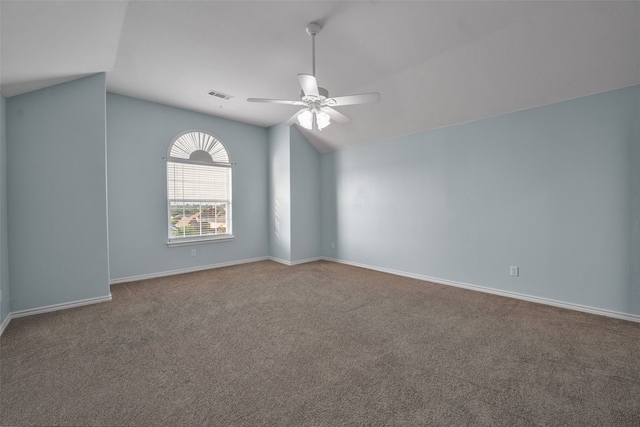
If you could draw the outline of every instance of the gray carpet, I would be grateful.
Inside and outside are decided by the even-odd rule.
[[[322,261],[291,267],[268,261],[112,286],[113,302],[12,320],[1,339],[0,425],[114,425],[167,426],[232,425],[236,426],[445,425],[462,426],[519,425],[640,426],[640,324],[525,302]]]

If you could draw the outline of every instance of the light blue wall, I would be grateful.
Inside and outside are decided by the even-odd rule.
[[[321,155],[322,209],[322,255],[332,258],[419,275],[482,286],[626,313],[640,314],[638,265],[639,141],[638,136],[640,85],[489,119],[363,145]],[[509,265],[520,266],[520,277],[509,277]]]
[[[282,125],[276,125],[268,128],[269,160],[269,193],[269,255],[282,261],[291,262],[291,257],[291,175],[290,164],[291,158],[290,127]]]
[[[630,298],[630,303],[633,307],[632,312],[636,313],[640,313],[640,90],[636,87],[637,91],[636,102],[635,110],[636,118],[631,131],[632,134],[630,155],[628,158],[629,166],[632,176],[630,182],[630,205],[631,215],[630,238],[631,247],[629,252],[631,256],[631,270],[630,274],[633,280],[632,291]]]
[[[320,158],[318,152],[294,126],[276,125],[268,129],[269,139],[269,192],[270,198],[269,221],[270,256],[289,263],[293,263],[318,257],[320,253],[320,173],[319,164]]]
[[[292,247],[291,256],[292,262],[314,258],[320,255],[321,224],[320,217],[320,155],[295,126],[290,126],[291,195],[291,243]]]
[[[109,295],[105,157],[105,74],[100,74],[9,98],[7,102],[7,181],[9,244],[9,269],[11,273],[11,311],[19,311]]]
[[[0,326],[11,311],[10,298],[10,292],[8,268],[8,238],[7,215],[7,166],[6,155],[7,151],[6,130],[6,100],[2,94],[0,94],[0,288],[2,295],[2,300],[0,304]]]
[[[112,280],[246,260],[268,255],[268,216],[267,131],[263,128],[109,93],[107,97],[108,177],[110,265]],[[166,164],[164,160],[169,145],[177,135],[188,130],[202,130],[216,136],[227,148],[231,161],[237,164],[233,168],[233,233],[236,238],[232,241],[173,247],[167,247]],[[196,249],[197,256],[191,257],[191,249]]]
[[[3,297],[0,320],[12,312],[108,295],[109,270],[113,280],[270,256],[290,262],[323,256],[367,265],[640,315],[640,85],[494,118],[373,143],[320,155],[294,127],[276,126],[266,129],[118,95],[106,94],[103,74],[0,101],[0,281]],[[166,242],[165,150],[177,133],[196,128],[216,135],[228,148],[233,163],[234,241],[168,248]],[[105,176],[105,122],[107,139],[109,213],[107,234]],[[520,265],[521,277],[509,277],[508,265]]]

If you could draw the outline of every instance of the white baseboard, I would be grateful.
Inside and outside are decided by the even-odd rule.
[[[382,272],[410,278],[492,294],[568,309],[640,323],[640,315],[636,315],[560,301],[513,292],[496,289],[417,274],[326,257],[316,257],[292,262],[273,257],[263,257],[169,271],[129,277],[111,280],[110,284],[122,283],[180,274],[267,260],[271,260],[289,266],[316,261],[323,260]],[[0,337],[12,319],[98,303],[111,301],[112,297],[110,293],[108,296],[87,299],[14,312],[9,313],[0,326]]]
[[[16,318],[28,316],[50,312],[78,307],[88,305],[111,301],[113,296],[110,294],[106,296],[91,298],[58,304],[13,312],[10,314],[12,318]]]
[[[271,257],[266,256],[256,258],[227,262],[207,265],[187,268],[147,274],[133,276],[109,280],[110,285],[156,278],[194,272],[231,266],[255,262],[271,259]]]
[[[0,325],[0,336],[1,336],[8,325],[12,318],[12,313],[10,313],[5,317],[4,321]]]
[[[315,257],[301,260],[293,261],[287,261],[279,258],[273,257],[269,257],[267,258],[271,260],[288,266],[292,266],[310,262],[318,261],[323,259],[323,257]]]
[[[69,302],[30,309],[13,312],[9,313],[0,326],[0,337],[12,319],[61,310],[100,303],[104,302],[108,302],[112,300],[112,295],[110,294],[106,296],[91,298]]]
[[[521,300],[553,306],[578,311],[640,323],[640,315],[625,313],[556,300],[507,291],[449,280],[384,268],[326,257],[320,257],[324,260],[368,269],[430,282],[498,295]]]

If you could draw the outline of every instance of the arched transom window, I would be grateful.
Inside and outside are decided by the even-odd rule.
[[[167,161],[167,179],[169,222],[169,230],[168,234],[169,244],[188,243],[195,241],[232,238],[232,208],[231,165],[228,153],[223,144],[212,135],[201,131],[191,131],[179,135],[169,146]]]

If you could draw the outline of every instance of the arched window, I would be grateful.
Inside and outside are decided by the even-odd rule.
[[[223,144],[212,135],[201,131],[191,131],[179,135],[169,146],[167,160],[167,178],[169,225],[168,238],[169,244],[190,243],[203,240],[218,240],[232,237],[232,208],[231,165],[227,151]]]

